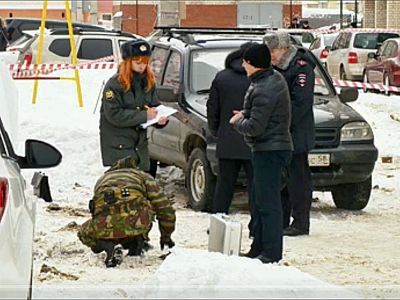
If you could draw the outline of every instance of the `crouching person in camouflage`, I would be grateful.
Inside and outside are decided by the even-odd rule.
[[[130,156],[116,162],[97,182],[94,189],[94,196],[88,206],[93,217],[82,225],[78,233],[79,239],[95,253],[106,251],[107,255],[105,261],[106,267],[114,267],[122,262],[122,248],[128,249],[128,256],[135,256],[140,255],[150,246],[146,243],[150,240],[148,235],[155,217],[157,218],[161,235],[160,242],[161,250],[166,245],[171,248],[175,245],[170,236],[175,228],[175,212],[170,203],[152,177],[146,173],[136,168],[136,162]]]

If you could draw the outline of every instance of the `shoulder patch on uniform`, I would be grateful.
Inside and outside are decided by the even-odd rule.
[[[299,66],[303,66],[307,65],[307,61],[302,59],[298,59],[297,62],[297,63]]]
[[[108,90],[105,92],[105,96],[106,100],[112,100],[114,98],[114,94],[112,90]]]
[[[297,84],[302,87],[304,87],[307,83],[307,74],[305,73],[299,73],[297,77]]]

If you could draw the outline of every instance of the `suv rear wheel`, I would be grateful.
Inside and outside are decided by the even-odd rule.
[[[340,75],[340,80],[347,80],[347,76],[343,66],[340,67],[340,72],[339,77]]]
[[[189,203],[192,208],[197,211],[202,210],[209,210],[211,205],[216,183],[216,178],[212,172],[204,150],[200,148],[195,148],[191,153],[189,158],[188,165],[186,172],[186,178],[187,186],[189,194]]]
[[[359,183],[345,184],[340,185],[336,187],[332,190],[332,194],[333,200],[337,208],[352,210],[360,210],[366,207],[369,201],[372,185],[372,181],[370,176],[368,179],[364,181]]]

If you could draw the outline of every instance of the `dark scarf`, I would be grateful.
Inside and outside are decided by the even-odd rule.
[[[146,92],[147,84],[147,77],[145,73],[141,74],[142,73],[133,72],[133,78],[131,84],[131,89],[134,94],[135,94],[135,90],[138,88],[140,88],[145,92]]]

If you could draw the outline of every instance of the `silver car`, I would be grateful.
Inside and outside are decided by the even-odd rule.
[[[330,51],[332,45],[339,33],[335,32],[336,33],[330,33],[318,34],[315,39],[311,44],[309,48],[314,55],[319,59],[324,66],[326,66],[326,61]]]
[[[10,96],[17,95],[11,89],[15,89],[8,71],[2,61],[0,61],[0,86],[7,86],[7,91],[0,89],[0,103],[2,108],[0,112],[0,241],[1,270],[0,275],[0,299],[25,299],[30,298],[32,278],[32,250],[34,233],[36,202],[25,198],[26,181],[21,174],[21,168],[46,168],[58,165],[61,160],[61,153],[51,145],[35,140],[26,140],[25,145],[25,157],[15,154],[11,139],[15,136],[14,115],[17,111],[4,103],[19,101]]]
[[[377,51],[378,49],[386,39],[399,37],[399,33],[384,30],[374,31],[370,29],[358,29],[357,31],[351,30],[342,30],[333,43],[328,57],[327,58],[327,68],[331,76],[343,80],[362,80],[368,57],[368,53]]]

